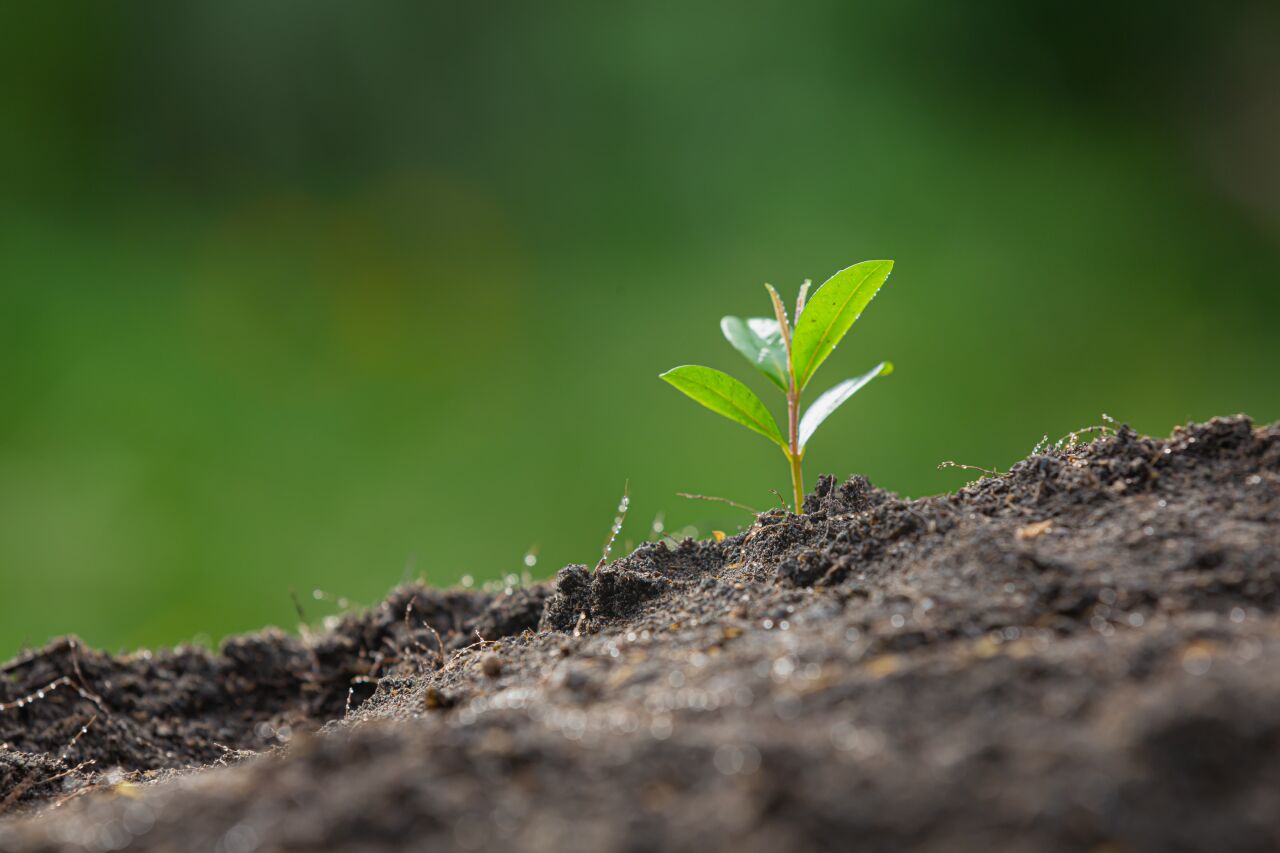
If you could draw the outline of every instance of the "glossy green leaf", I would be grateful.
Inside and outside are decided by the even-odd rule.
[[[765,318],[753,318],[745,319],[726,315],[721,322],[721,330],[732,346],[784,392],[787,387],[787,373],[786,354],[781,332],[776,320]]]
[[[799,443],[802,450],[809,439],[826,418],[855,393],[876,377],[889,374],[894,370],[891,362],[882,362],[872,370],[860,376],[845,380],[822,394],[810,405],[801,418],[799,426]]]
[[[687,365],[674,368],[662,374],[661,378],[704,406],[770,439],[785,449],[786,443],[772,415],[753,391],[740,381],[720,371],[702,366]]]
[[[838,272],[825,282],[809,299],[801,316],[796,319],[792,341],[792,355],[797,385],[803,389],[818,367],[827,358],[886,280],[894,263],[888,260],[878,260],[859,263]]]

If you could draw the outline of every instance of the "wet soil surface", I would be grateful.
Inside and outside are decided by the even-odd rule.
[[[949,495],[905,502],[857,477],[839,485],[824,477],[800,517],[774,510],[724,542],[651,543],[597,571],[572,565],[544,584],[492,594],[403,587],[380,605],[300,638],[273,631],[228,640],[217,654],[192,648],[111,657],[65,639],[0,668],[0,850],[391,850],[396,849],[623,850],[1275,850],[1280,837],[1280,425],[1258,428],[1240,416],[1182,428],[1162,441],[1120,432],[1044,452]]]

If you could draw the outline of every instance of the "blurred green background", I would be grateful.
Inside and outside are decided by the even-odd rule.
[[[896,258],[895,275],[818,378],[822,388],[888,357],[899,368],[834,415],[810,447],[807,474],[866,472],[876,483],[913,497],[961,486],[965,473],[935,469],[941,459],[1002,468],[1051,437],[1111,415],[1159,435],[1185,420],[1244,411],[1263,421],[1280,417],[1280,52],[1280,11],[1274,4],[845,2],[433,4],[224,0],[214,3],[12,3],[0,10],[0,657],[70,630],[111,649],[297,623],[289,592],[327,591],[368,603],[410,576],[443,585],[519,572],[529,547],[538,547],[537,576],[597,558],[625,479],[634,499],[624,538],[641,539],[660,510],[668,528],[735,529],[750,518],[734,509],[674,497],[687,489],[767,507],[788,480],[777,449],[685,400],[656,375],[679,362],[707,363],[767,387],[718,335],[721,314],[767,314],[764,280],[793,296],[798,283],[866,258]]]

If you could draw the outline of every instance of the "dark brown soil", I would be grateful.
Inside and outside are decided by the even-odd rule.
[[[2,666],[0,696],[0,850],[391,850],[395,849],[628,850],[1276,850],[1280,836],[1280,424],[1258,429],[1240,416],[1180,429],[1168,440],[1141,438],[1130,431],[1040,454],[947,496],[904,502],[856,477],[839,486],[824,477],[801,518],[775,510],[725,542],[651,543],[595,573],[572,565],[547,584],[490,595],[401,587],[379,606],[302,640],[274,631],[230,640],[217,654],[191,648],[111,658],[66,640]]]

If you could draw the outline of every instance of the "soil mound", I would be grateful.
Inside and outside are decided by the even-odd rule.
[[[377,606],[301,638],[272,631],[231,639],[216,653],[188,647],[112,658],[67,638],[0,666],[0,842],[0,850],[129,849],[242,851],[325,849],[702,850],[911,849],[936,850],[1197,850],[1280,849],[1280,425],[1259,428],[1237,416],[1180,428],[1168,439],[1141,438],[1126,427],[1092,442],[1050,449],[947,495],[906,502],[856,476],[841,484],[824,476],[799,517],[774,510],[724,542],[649,543],[598,571],[571,565],[545,584],[491,594],[402,587]]]

